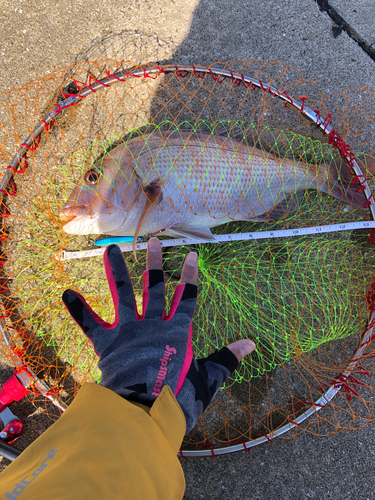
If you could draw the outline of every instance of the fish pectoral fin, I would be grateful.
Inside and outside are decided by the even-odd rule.
[[[282,200],[267,212],[254,218],[251,218],[252,221],[257,222],[266,221],[270,219],[273,220],[278,220],[286,217],[291,215],[291,212],[295,211],[299,205],[304,195],[304,191],[298,191],[292,194],[294,195],[289,195]]]
[[[198,239],[214,241],[216,238],[207,226],[203,225],[183,223],[179,223],[174,225],[170,228],[168,228],[168,232],[174,233],[177,235],[187,237],[187,238]]]
[[[146,197],[146,201],[141,215],[138,221],[134,236],[133,247],[133,254],[136,262],[138,262],[136,256],[136,246],[138,237],[143,226],[145,222],[150,216],[154,209],[154,205],[159,203],[162,199],[162,189],[161,191],[162,182],[159,178],[149,184],[142,189]]]

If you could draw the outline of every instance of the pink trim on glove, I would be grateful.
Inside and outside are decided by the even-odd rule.
[[[106,274],[115,309],[115,320],[113,324],[110,324],[103,321],[99,316],[95,315],[100,325],[107,329],[112,329],[116,327],[119,321],[118,306],[119,302],[117,289],[114,277],[107,253],[107,247],[103,257],[105,268]],[[130,281],[134,303],[134,308],[137,321],[140,317],[137,311],[137,307],[133,287],[130,279]],[[128,272],[127,268],[125,272]]]
[[[181,283],[176,286],[175,292],[173,296],[170,308],[168,315],[164,315],[163,318],[164,320],[168,321],[172,319],[174,315],[181,300],[185,287],[185,283]]]
[[[143,287],[142,308],[142,314],[140,315],[139,316],[137,312],[137,319],[140,320],[144,319],[144,317],[146,312],[149,299],[149,290],[148,292],[149,284],[149,270],[146,270],[143,274]]]
[[[186,354],[181,370],[177,383],[174,396],[177,397],[177,396],[183,385],[190,367],[193,359],[192,342],[191,340],[192,336],[192,324],[191,322],[189,329],[189,336],[187,345]]]
[[[83,297],[79,292],[75,292],[76,297],[83,303],[83,307],[87,307],[86,308],[91,315],[95,321],[99,322],[103,327],[109,329],[110,325],[102,320],[92,309],[87,303]],[[100,357],[96,350],[94,345],[93,340],[86,335],[86,336],[91,343],[97,356],[100,358]],[[72,315],[71,316],[72,318],[75,323],[82,329],[82,328]],[[69,310],[65,304],[64,304],[66,308],[69,313]]]
[[[177,396],[182,387],[184,383],[189,369],[193,359],[192,342],[191,340],[192,336],[192,322],[189,328],[189,335],[187,345],[185,358],[183,363],[177,383],[174,396],[177,397]],[[164,319],[168,321],[172,319],[179,305],[186,285],[182,283],[177,285],[172,301],[169,313]]]

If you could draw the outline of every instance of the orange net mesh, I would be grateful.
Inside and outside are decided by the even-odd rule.
[[[289,437],[304,431],[324,435],[365,425],[373,419],[371,369],[372,359],[371,286],[373,278],[372,233],[365,229],[297,235],[301,228],[372,220],[370,203],[372,182],[375,88],[356,88],[324,97],[314,82],[302,79],[296,69],[272,61],[234,61],[205,68],[138,66],[109,60],[66,67],[23,87],[0,95],[0,158],[8,176],[2,186],[1,279],[3,338],[1,352],[22,370],[28,366],[46,385],[44,390],[33,383],[31,398],[70,404],[82,382],[100,380],[96,357],[91,345],[64,309],[60,296],[67,287],[79,290],[103,319],[109,322],[114,314],[101,257],[61,258],[66,254],[94,248],[94,242],[106,235],[182,237],[186,243],[163,251],[169,301],[185,256],[193,248],[199,253],[199,302],[193,328],[195,357],[207,356],[211,351],[241,338],[254,338],[258,350],[241,365],[186,439],[185,448],[273,438],[279,429],[289,425]],[[295,236],[257,240],[187,245],[186,238],[295,229]],[[131,253],[124,254],[133,282],[138,306],[141,302],[141,277],[145,267],[145,250],[137,250],[137,261]],[[318,125],[295,107],[289,95],[316,112]],[[60,413],[52,405],[46,405],[46,412],[56,419]],[[350,165],[352,152],[361,171]],[[330,401],[328,390],[339,393]]]

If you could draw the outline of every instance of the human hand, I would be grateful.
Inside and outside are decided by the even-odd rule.
[[[164,278],[162,268],[162,254],[159,240],[152,238],[149,242],[147,254],[147,270],[144,275],[143,310],[142,315],[138,314],[130,279],[120,249],[115,245],[108,246],[104,255],[105,268],[115,307],[115,320],[113,324],[106,323],[93,311],[80,294],[71,290],[64,291],[63,300],[73,318],[92,342],[95,350],[100,358],[98,365],[102,372],[101,385],[109,388],[125,398],[151,406],[165,384],[170,386],[185,415],[188,432],[192,429],[198,419],[215,395],[217,391],[244,356],[256,348],[251,340],[240,340],[203,359],[197,360],[193,358],[191,339],[192,331],[192,321],[196,304],[198,265],[196,253],[192,252],[186,257],[181,276],[181,283],[177,285],[168,316],[164,310]]]

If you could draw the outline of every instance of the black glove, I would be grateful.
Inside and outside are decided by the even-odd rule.
[[[143,315],[138,314],[131,282],[122,254],[118,246],[110,245],[104,253],[105,269],[115,307],[115,320],[113,324],[106,323],[93,311],[82,296],[73,290],[66,290],[63,295],[63,300],[72,317],[91,341],[100,359],[98,365],[102,373],[101,384],[128,400],[137,401],[150,407],[164,386],[169,384],[186,417],[187,433],[191,430],[219,389],[239,364],[235,355],[225,347],[204,359],[194,360],[192,349],[192,321],[196,305],[197,289],[195,285],[182,283],[177,285],[168,316],[164,311],[164,275],[162,270],[149,270],[144,273],[143,306]]]

